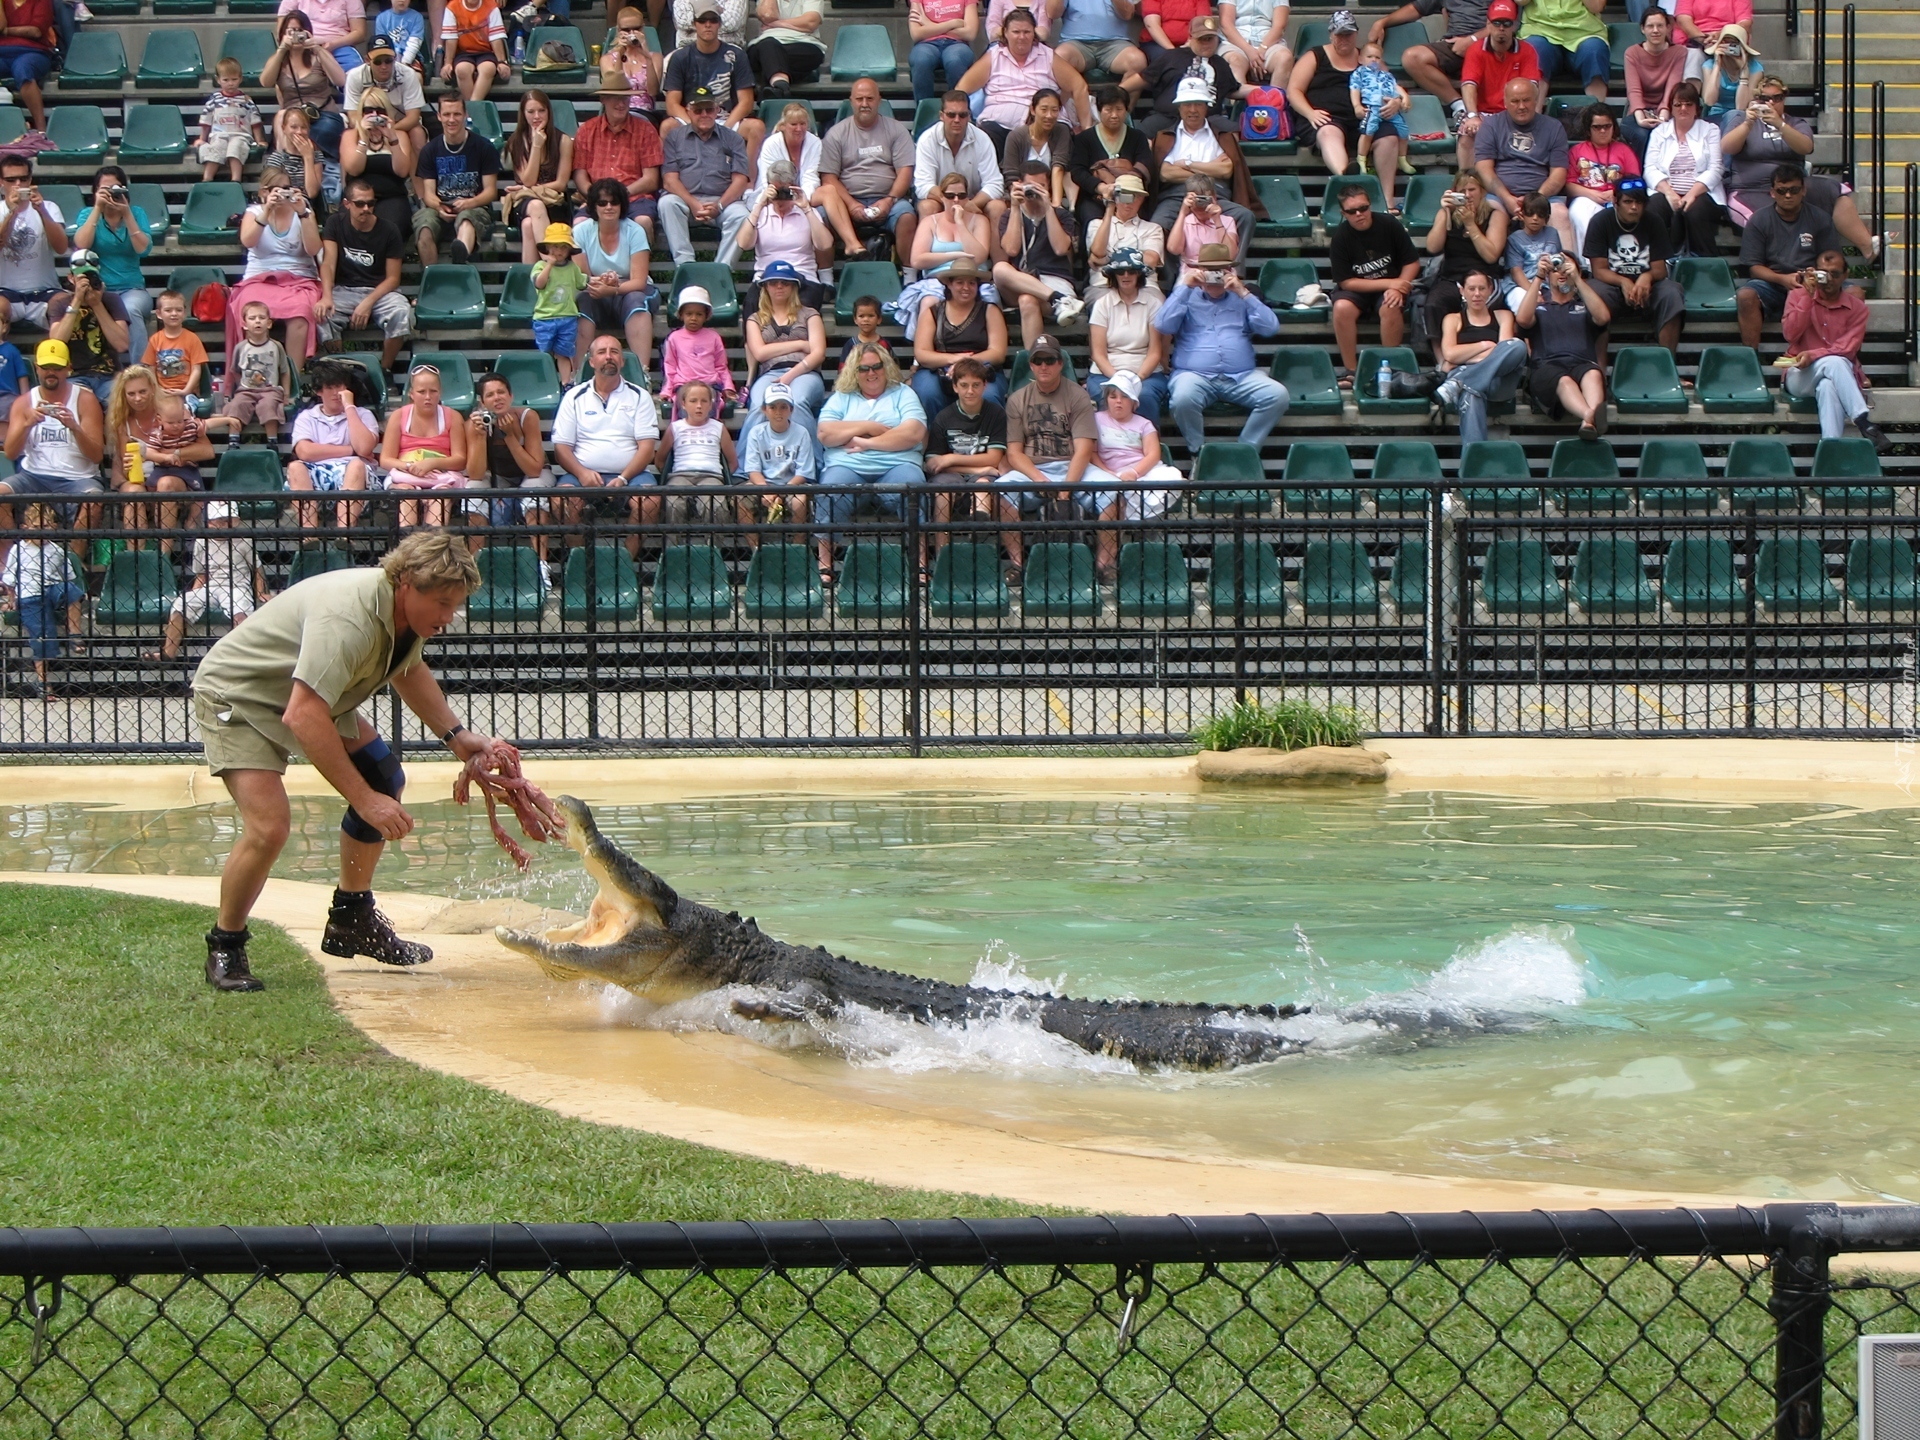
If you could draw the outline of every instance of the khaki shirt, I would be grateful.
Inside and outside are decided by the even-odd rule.
[[[381,568],[357,568],[312,576],[281,593],[220,639],[209,651],[196,669],[193,685],[197,698],[226,709],[290,753],[302,749],[282,718],[297,679],[316,692],[328,706],[342,737],[357,738],[356,710],[395,674],[420,663],[424,641],[418,638],[400,666],[391,666],[395,634],[393,586]]]

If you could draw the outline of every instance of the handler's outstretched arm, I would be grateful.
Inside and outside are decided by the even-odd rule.
[[[476,754],[491,750],[498,742],[490,736],[460,728],[458,733],[448,736],[448,732],[461,725],[429,668],[422,662],[394,676],[390,682],[394,690],[434,736],[441,737],[459,759],[465,761]]]

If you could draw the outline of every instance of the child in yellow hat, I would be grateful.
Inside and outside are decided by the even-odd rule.
[[[533,310],[533,326],[537,348],[554,357],[562,386],[572,383],[580,316],[576,294],[587,285],[589,277],[579,264],[571,228],[563,222],[550,223],[539,246],[541,261],[535,266],[532,280],[537,293]]]

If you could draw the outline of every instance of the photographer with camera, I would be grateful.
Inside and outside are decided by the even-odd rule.
[[[261,67],[259,85],[275,90],[277,102],[274,125],[276,148],[285,148],[282,118],[304,107],[310,115],[312,140],[328,156],[338,156],[346,124],[339,107],[339,98],[347,73],[329,51],[314,41],[307,16],[301,10],[283,10],[275,29],[276,47]]]
[[[344,72],[361,64],[360,47],[365,44],[371,33],[364,6],[359,0],[283,0],[277,13],[282,17],[298,14],[307,38],[324,53],[328,53],[340,73],[333,78],[335,86],[342,84]],[[267,84],[263,69],[262,83]]]
[[[1427,253],[1442,256],[1439,271],[1428,286],[1423,314],[1430,343],[1440,335],[1445,316],[1459,309],[1462,282],[1471,274],[1485,274],[1497,288],[1506,277],[1502,266],[1509,230],[1508,213],[1488,199],[1481,176],[1475,171],[1461,170],[1454,175],[1453,188],[1443,193],[1442,202],[1425,240]]]
[[[1755,84],[1763,72],[1762,62],[1749,43],[1745,26],[1730,22],[1705,40],[1702,50],[1689,52],[1688,77],[1700,85],[1703,118],[1718,123],[1722,116],[1745,111],[1751,103]]]
[[[259,183],[260,202],[248,208],[241,218],[240,237],[248,257],[241,281],[230,296],[226,320],[228,354],[241,339],[241,319],[247,302],[264,304],[274,319],[285,323],[285,349],[297,367],[315,352],[316,322],[324,319],[318,275],[318,258],[323,248],[316,217],[304,193],[293,187],[286,172],[270,167],[262,170]]]
[[[834,238],[814,212],[803,205],[793,169],[782,159],[770,165],[767,183],[758,194],[739,233],[740,247],[754,253],[754,285],[759,287],[772,263],[785,261],[796,276],[801,304],[818,307],[825,295],[821,271],[823,261],[830,268]],[[750,294],[747,298],[750,306],[757,298]]]
[[[124,366],[129,337],[126,311],[119,300],[104,287],[99,259],[92,251],[75,249],[69,253],[72,291],[56,294],[46,307],[49,335],[67,345],[71,360],[71,380],[88,388],[104,406],[111,391],[114,375]]]
[[[1566,254],[1545,257],[1518,304],[1515,316],[1518,328],[1531,333],[1531,394],[1554,416],[1577,415],[1580,439],[1590,441],[1604,434],[1607,424],[1605,376],[1597,357],[1605,326],[1611,322],[1611,312],[1582,274],[1576,261]]]
[[[114,164],[95,171],[93,203],[81,211],[72,244],[76,250],[90,250],[99,257],[102,286],[121,302],[128,324],[128,350],[121,358],[126,365],[137,362],[145,353],[148,329],[145,318],[152,313],[153,299],[141,271],[141,259],[153,249],[148,220],[144,210],[130,202],[126,171]]]
[[[1204,411],[1210,404],[1225,403],[1250,411],[1238,441],[1258,448],[1291,403],[1287,388],[1258,366],[1253,339],[1277,335],[1280,321],[1269,306],[1243,283],[1229,248],[1215,244],[1200,252],[1199,267],[1178,284],[1153,320],[1153,327],[1172,341],[1172,358],[1169,408],[1192,456],[1197,455],[1204,438]]]
[[[1027,161],[1011,194],[1012,203],[1002,238],[1003,251],[1012,258],[994,265],[992,279],[1003,304],[1013,297],[1019,311],[1023,346],[1030,348],[1044,330],[1049,313],[1056,324],[1068,324],[1086,309],[1075,290],[1073,268],[1074,220],[1068,208],[1051,204],[1048,184],[1050,167],[1042,161]]]
[[[1870,416],[1858,354],[1867,332],[1868,308],[1858,293],[1845,287],[1846,261],[1838,243],[1821,248],[1812,267],[1801,271],[1786,301],[1782,328],[1787,347],[1783,385],[1789,396],[1801,399],[1814,397],[1818,406],[1823,438],[1843,436],[1848,422],[1883,455],[1891,448],[1891,441]]]
[[[1844,245],[1828,213],[1806,202],[1807,180],[1797,165],[1783,164],[1776,169],[1771,186],[1772,208],[1753,214],[1742,233],[1740,260],[1748,269],[1748,277],[1735,292],[1742,344],[1754,349],[1760,345],[1763,321],[1781,316],[1791,292],[1801,285],[1803,274],[1826,249],[1841,250]]]
[[[32,160],[24,155],[0,155],[0,312],[10,323],[45,324],[48,301],[58,292],[54,258],[69,252],[70,244],[59,207],[44,198],[33,179]]]

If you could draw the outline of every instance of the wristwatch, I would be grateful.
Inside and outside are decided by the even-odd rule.
[[[454,737],[466,731],[466,727],[460,723],[456,723],[452,728],[440,735],[440,739],[443,744],[450,744]]]

